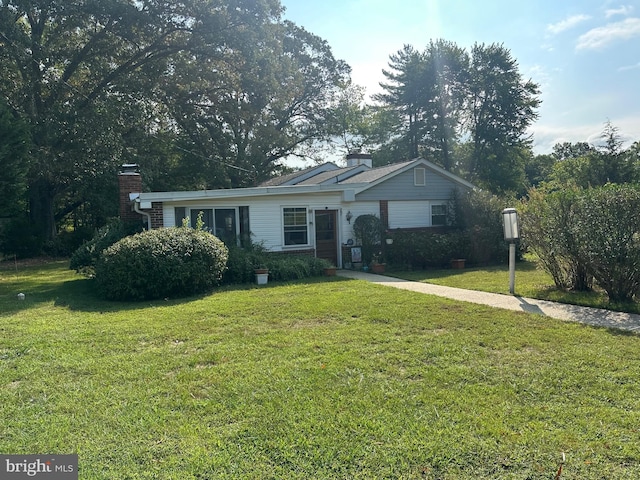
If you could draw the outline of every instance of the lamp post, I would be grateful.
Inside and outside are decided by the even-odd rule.
[[[520,238],[517,212],[515,208],[507,208],[502,211],[504,230],[504,237],[506,241],[510,242],[509,249],[509,263],[510,293],[514,295],[515,289],[515,259],[516,255],[515,242]]]

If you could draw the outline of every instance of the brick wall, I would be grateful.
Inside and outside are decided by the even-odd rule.
[[[272,252],[284,255],[304,255],[315,256],[315,252],[316,253],[314,248],[309,248],[311,249],[290,250],[284,250],[277,252]]]
[[[133,210],[131,202],[129,198],[129,193],[138,193],[142,192],[142,180],[139,173],[126,172],[118,174],[119,190],[119,214],[122,221],[127,222],[138,222],[141,220],[141,216]]]
[[[151,224],[150,228],[153,229],[162,228],[164,224],[163,219],[163,202],[153,202],[151,210],[146,210],[150,215],[151,220]]]

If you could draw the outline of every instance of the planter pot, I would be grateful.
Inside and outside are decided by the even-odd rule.
[[[451,268],[454,269],[464,269],[465,267],[465,263],[466,259],[452,259],[451,262]]]
[[[374,263],[371,265],[371,269],[373,273],[380,274],[385,273],[386,264],[382,263]]]
[[[328,268],[324,268],[324,275],[327,276],[335,276],[336,274],[337,267],[326,267]]]
[[[361,270],[363,265],[362,262],[353,262],[353,268],[356,270]]]
[[[268,269],[256,269],[254,270],[255,274],[256,282],[259,285],[264,285],[268,283]]]

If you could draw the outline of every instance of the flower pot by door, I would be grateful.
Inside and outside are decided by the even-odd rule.
[[[385,270],[386,264],[382,263],[372,263],[371,267],[373,273],[380,274],[385,273]]]
[[[324,275],[327,276],[335,276],[336,274],[336,267],[326,267],[328,268],[324,268]]]

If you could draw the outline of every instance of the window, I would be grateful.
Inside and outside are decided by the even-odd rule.
[[[415,168],[414,171],[414,185],[417,186],[425,186],[426,184],[426,172],[425,168]]]
[[[442,226],[447,224],[447,205],[439,204],[441,205],[431,205],[431,226]]]
[[[293,208],[283,208],[283,215],[284,237],[284,245],[308,245],[308,233],[307,210],[306,208],[298,207]]]
[[[204,229],[210,232],[214,233],[213,214],[213,209],[190,209],[190,227],[196,228],[198,222],[198,218],[201,213],[202,215],[202,220],[204,225]]]
[[[175,207],[174,212],[175,210],[175,226],[179,227],[183,225],[183,221],[187,218],[186,208],[184,207]]]
[[[191,227],[196,228],[198,222],[198,218],[201,214],[204,229],[212,233],[229,246],[238,244],[239,238],[239,234],[243,232],[243,226],[248,232],[248,207],[232,208],[197,208],[175,207],[176,226],[182,226],[182,218],[188,218]],[[238,230],[238,210],[242,214],[241,219],[242,223],[240,227],[240,233]]]

